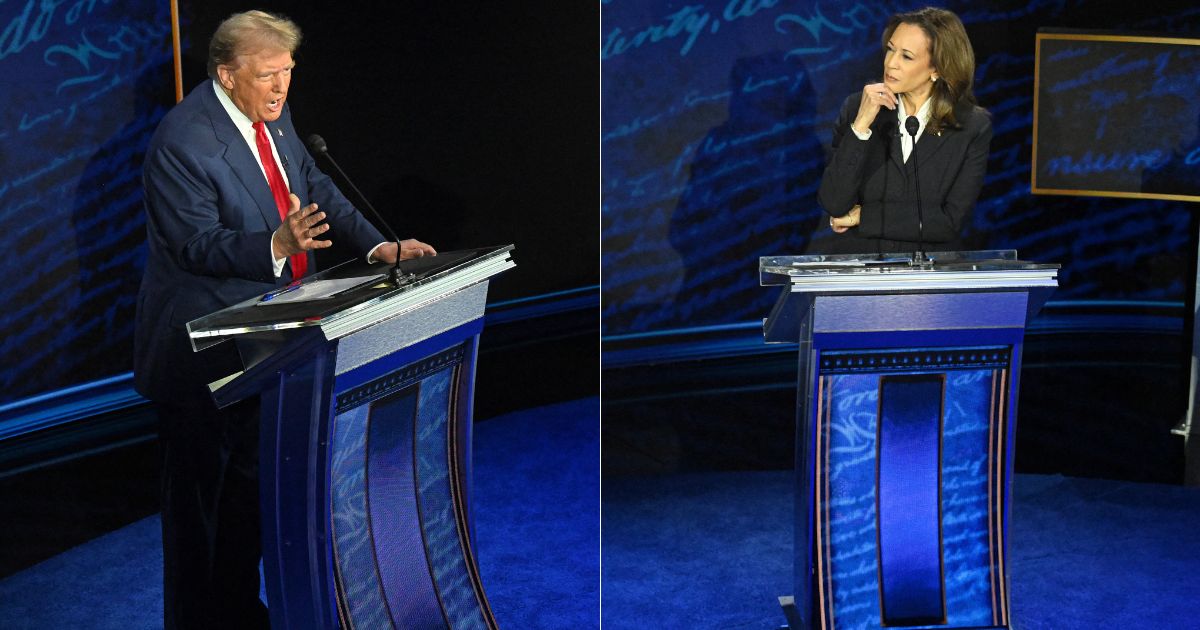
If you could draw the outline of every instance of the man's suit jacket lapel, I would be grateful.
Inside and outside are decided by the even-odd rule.
[[[266,127],[273,140],[283,166],[290,189],[300,200],[302,208],[311,202],[302,183],[302,175],[299,167],[302,157],[296,153],[300,148],[293,134],[288,133],[289,125],[282,124],[286,114],[273,122],[267,122]],[[308,264],[308,274],[314,273],[317,268],[316,263],[315,252],[311,250],[306,253]]]
[[[300,184],[302,176],[299,167],[301,157],[296,154],[297,146],[296,139],[289,135],[282,117],[275,121],[266,123],[268,132],[272,137],[281,160],[290,189],[300,198],[302,206],[310,202],[303,193],[303,188]]]
[[[247,144],[212,90],[205,92],[204,104],[211,120],[216,136],[225,146],[224,158],[235,175],[242,183],[254,201],[269,228],[273,230],[280,225],[281,221],[271,190],[262,170]]]

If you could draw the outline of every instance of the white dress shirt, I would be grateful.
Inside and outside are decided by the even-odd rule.
[[[212,85],[219,101],[242,136],[263,173],[264,179],[267,179],[266,169],[262,162],[257,146],[256,133],[251,120],[235,105],[217,81],[213,80]],[[274,140],[268,131],[267,136],[276,165],[290,192],[291,187],[286,171],[282,163]],[[274,276],[278,278],[282,275],[283,268],[288,259],[287,257],[279,259],[274,258],[273,243],[276,235],[272,234],[272,249],[269,253],[273,262]],[[373,255],[378,248],[387,242],[374,246],[367,256],[367,262],[373,262]]]
[[[263,173],[264,179],[267,179],[266,171],[261,159],[257,145],[256,136],[252,121],[242,112],[237,107],[216,80],[213,80],[212,85],[219,101],[242,136]],[[276,165],[290,192],[291,185],[286,172],[280,160],[277,149],[271,136],[266,133]],[[272,239],[272,248],[269,254],[273,263],[274,276],[278,278],[282,275],[283,268],[288,259],[287,257],[280,259],[274,258],[274,233]]]

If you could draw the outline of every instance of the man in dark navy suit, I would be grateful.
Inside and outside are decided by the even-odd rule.
[[[218,411],[213,404],[206,385],[241,368],[231,344],[221,344],[202,353],[192,353],[185,327],[188,321],[292,282],[314,270],[312,250],[329,246],[333,238],[349,244],[369,260],[388,261],[436,254],[432,247],[413,239],[389,243],[345,198],[316,165],[295,132],[286,102],[301,32],[289,19],[257,11],[233,15],[219,26],[209,46],[209,77],[163,118],[148,147],[143,172],[149,255],[138,299],[135,344],[135,382],[137,390],[156,404],[164,459],[162,498],[165,628],[270,627],[258,594],[260,553],[257,474],[258,402],[255,398]]]

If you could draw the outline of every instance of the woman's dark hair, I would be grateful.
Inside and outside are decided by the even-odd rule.
[[[915,11],[897,14],[891,17],[883,33],[882,44],[885,52],[894,32],[900,24],[908,24],[920,27],[929,39],[931,65],[938,73],[940,79],[932,84],[930,118],[927,124],[929,129],[936,133],[946,128],[960,126],[954,115],[954,108],[961,103],[975,104],[975,99],[972,90],[975,62],[973,49],[964,27],[958,16],[949,10],[928,7]]]

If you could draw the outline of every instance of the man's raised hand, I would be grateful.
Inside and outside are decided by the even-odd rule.
[[[319,240],[315,238],[329,229],[329,225],[323,222],[326,216],[324,212],[319,211],[316,203],[301,208],[299,198],[294,194],[289,194],[290,209],[285,219],[278,228],[272,241],[273,254],[279,259],[310,250],[330,247],[332,243],[328,240]]]

